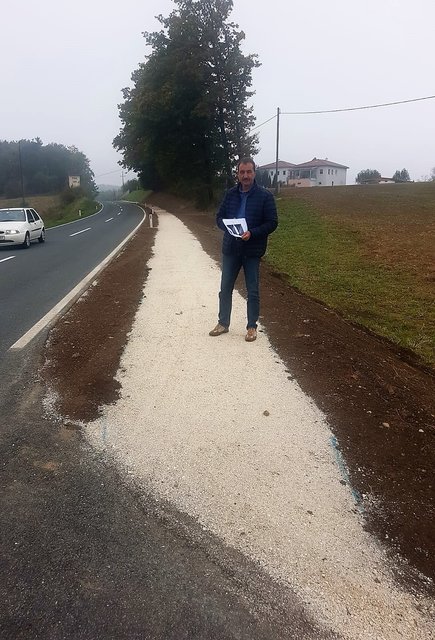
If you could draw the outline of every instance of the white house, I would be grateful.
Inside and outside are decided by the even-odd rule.
[[[321,159],[313,158],[311,161],[295,165],[290,174],[287,184],[297,186],[327,186],[346,185],[347,166],[332,162],[327,159]]]
[[[346,185],[347,166],[332,162],[327,159],[321,159],[313,158],[311,161],[299,164],[295,164],[279,161],[278,166],[278,179],[280,184],[299,187],[324,186],[331,186]],[[275,162],[259,167],[259,169],[268,171],[272,181],[275,175]]]

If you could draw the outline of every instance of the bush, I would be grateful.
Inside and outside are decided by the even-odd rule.
[[[81,198],[85,196],[84,190],[80,187],[73,188],[67,187],[60,194],[60,198],[62,205],[68,205]]]

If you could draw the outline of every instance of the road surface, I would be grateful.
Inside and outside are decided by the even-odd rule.
[[[110,254],[139,223],[145,213],[136,204],[126,203],[106,203],[99,213],[72,223],[47,229],[45,244],[32,243],[30,249],[24,250],[18,247],[1,247],[0,254],[0,355],[8,349],[81,281],[90,272]]]

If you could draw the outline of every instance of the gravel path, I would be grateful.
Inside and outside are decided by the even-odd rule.
[[[159,209],[159,226],[144,295],[118,373],[123,392],[117,405],[106,407],[101,418],[86,427],[90,441],[116,459],[144,488],[192,516],[227,543],[261,564],[268,573],[297,592],[319,621],[345,637],[355,639],[427,639],[435,637],[429,610],[431,603],[406,593],[395,586],[384,554],[363,529],[363,523],[324,415],[302,391],[271,347],[263,331],[255,343],[245,343],[245,301],[235,292],[231,332],[218,338],[209,338],[208,331],[216,322],[220,270],[179,219]]]

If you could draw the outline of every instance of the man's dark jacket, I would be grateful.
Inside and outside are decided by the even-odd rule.
[[[236,218],[241,205],[241,196],[239,188],[239,184],[227,191],[216,216],[217,226],[225,232],[223,237],[222,252],[227,255],[234,254],[261,257],[266,251],[268,235],[277,228],[278,221],[275,201],[271,192],[259,186],[255,181],[248,194],[246,204],[245,217],[248,229],[251,233],[250,239],[246,241],[233,237],[227,230],[223,222],[223,218]]]

